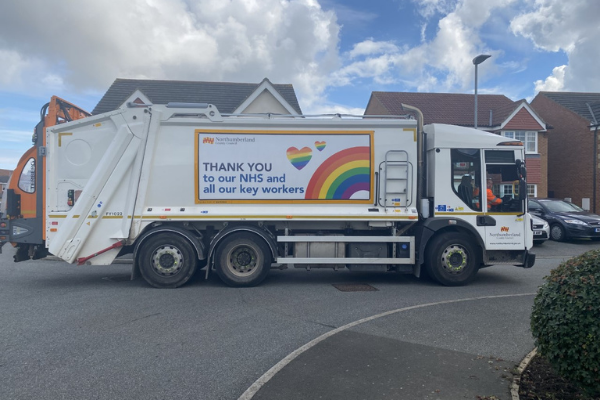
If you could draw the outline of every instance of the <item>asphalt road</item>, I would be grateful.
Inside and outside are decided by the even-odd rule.
[[[264,283],[257,288],[234,289],[224,286],[215,275],[207,281],[199,279],[178,290],[152,289],[141,280],[129,281],[130,264],[79,267],[62,262],[42,260],[12,263],[13,250],[6,244],[0,257],[0,399],[237,399],[250,388],[256,399],[297,398],[403,398],[397,390],[424,391],[420,398],[452,398],[453,392],[444,392],[444,376],[427,376],[420,371],[404,371],[410,382],[400,388],[376,384],[372,376],[359,373],[332,386],[322,372],[359,363],[348,350],[358,338],[369,355],[384,354],[393,346],[418,359],[437,356],[468,357],[489,365],[491,359],[504,368],[519,362],[534,346],[529,331],[529,316],[534,294],[546,275],[564,259],[600,247],[599,243],[583,241],[572,243],[549,242],[534,248],[539,258],[532,270],[500,265],[481,270],[476,280],[468,287],[448,288],[407,275],[294,270],[272,271]],[[264,373],[301,347],[325,334],[321,347],[308,350],[253,386]],[[333,284],[369,284],[377,291],[340,292]],[[381,377],[381,371],[397,368],[392,358],[378,367],[376,376]],[[481,389],[466,387],[464,398]],[[313,364],[322,374],[309,373]],[[501,397],[508,385],[498,389]]]

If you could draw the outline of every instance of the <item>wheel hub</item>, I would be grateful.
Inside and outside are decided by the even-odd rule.
[[[243,247],[239,247],[233,250],[230,258],[231,262],[231,266],[236,272],[241,273],[248,273],[255,269],[257,260],[255,253],[250,249],[244,246]]]
[[[467,263],[467,255],[465,251],[460,247],[456,245],[452,245],[447,248],[442,257],[442,266],[450,272],[454,273],[458,273],[462,271],[466,267]]]
[[[152,267],[159,275],[168,276],[176,274],[183,267],[183,256],[178,248],[171,246],[164,246],[157,249],[154,253],[152,259]]]
[[[243,251],[236,255],[236,264],[242,266],[247,266],[251,263],[252,259],[251,255],[247,252]]]
[[[167,269],[172,267],[175,263],[175,259],[172,254],[168,253],[160,256],[159,262],[160,266]]]

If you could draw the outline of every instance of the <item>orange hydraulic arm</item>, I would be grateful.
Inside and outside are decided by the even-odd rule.
[[[48,127],[75,120],[91,116],[91,114],[69,102],[66,101],[56,96],[52,96],[51,101],[43,108],[41,117],[44,119],[44,127]],[[47,107],[47,113],[44,117],[44,112]]]

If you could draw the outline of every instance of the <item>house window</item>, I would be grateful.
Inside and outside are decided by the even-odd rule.
[[[499,185],[495,185],[495,189],[496,189],[495,193],[499,193],[499,197],[510,196],[512,197],[513,193],[513,185],[511,184],[503,184]]]
[[[503,131],[501,135],[508,138],[515,139],[520,141],[524,143],[526,153],[530,154],[533,153],[537,153],[537,131]]]
[[[537,197],[537,185],[535,184],[527,184],[527,193],[528,197]]]

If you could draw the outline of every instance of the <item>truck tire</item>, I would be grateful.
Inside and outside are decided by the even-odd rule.
[[[234,287],[246,287],[255,286],[261,283],[265,278],[269,271],[272,261],[271,253],[265,241],[257,235],[244,232],[238,232],[224,238],[222,242],[217,247],[215,260],[217,264],[216,269],[217,273],[223,282],[228,285]]]
[[[428,246],[428,250],[426,260],[426,268],[428,275],[441,284],[447,286],[458,286],[465,285],[473,280],[478,270],[479,264],[476,249],[464,235],[459,233],[451,233],[447,234],[442,234],[433,239]]]
[[[175,288],[184,285],[194,274],[197,268],[198,260],[192,244],[182,236],[171,233],[165,233],[152,236],[142,243],[138,259],[141,276],[151,285],[158,288]]]

